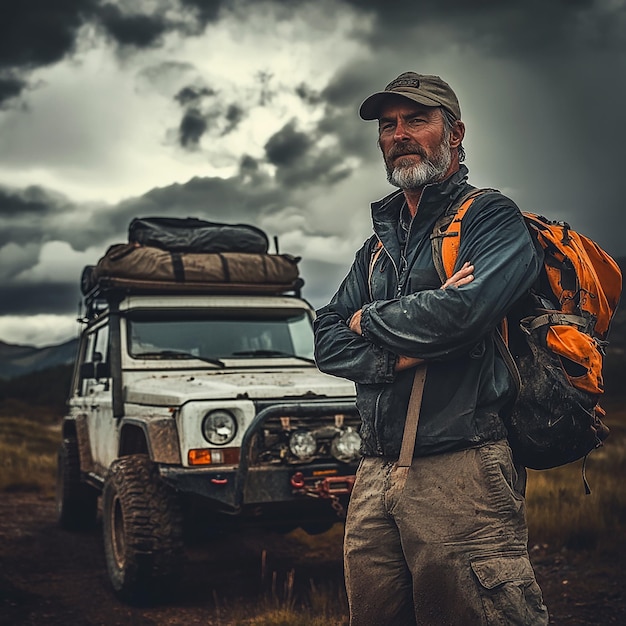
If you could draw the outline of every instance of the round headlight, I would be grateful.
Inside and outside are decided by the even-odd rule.
[[[357,458],[360,456],[361,438],[357,432],[351,429],[348,429],[343,431],[333,439],[331,446],[331,453],[338,461],[348,462]]]
[[[237,423],[233,415],[226,411],[218,410],[209,413],[205,416],[202,425],[202,434],[209,443],[216,445],[225,445],[233,440],[237,431]]]
[[[317,450],[317,443],[315,438],[310,432],[303,430],[297,430],[290,435],[289,442],[289,448],[292,454],[301,460],[306,460],[312,457]]]

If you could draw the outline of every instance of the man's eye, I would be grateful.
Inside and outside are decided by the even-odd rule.
[[[424,120],[421,118],[412,118],[408,120],[408,124],[411,126],[417,126],[422,123],[423,123]]]
[[[381,124],[379,128],[379,132],[382,133],[388,132],[393,130],[393,124],[389,123],[384,123],[386,124]]]

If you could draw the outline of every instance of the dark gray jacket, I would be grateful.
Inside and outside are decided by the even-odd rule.
[[[316,358],[319,370],[355,381],[357,388],[357,404],[362,421],[363,454],[398,459],[414,369],[393,373],[397,354],[427,359],[428,370],[417,438],[416,456],[462,449],[505,438],[507,432],[498,414],[515,391],[511,378],[493,343],[492,332],[511,307],[536,280],[541,262],[518,208],[511,200],[495,191],[476,198],[464,218],[457,270],[467,260],[475,266],[475,281],[462,287],[443,290],[432,260],[430,236],[437,218],[456,200],[473,188],[467,183],[468,168],[464,167],[441,183],[426,187],[408,231],[399,218],[405,198],[400,191],[372,204],[374,234],[357,253],[353,266],[329,304],[318,311],[315,326]],[[362,337],[349,330],[347,322],[354,312],[362,308]],[[367,274],[378,237],[384,246],[369,279]]]

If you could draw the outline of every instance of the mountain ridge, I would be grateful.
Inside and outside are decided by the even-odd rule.
[[[78,338],[74,338],[62,343],[40,347],[23,344],[12,344],[0,340],[0,378],[11,379],[34,372],[47,369],[59,365],[70,364],[74,362],[78,345]]]

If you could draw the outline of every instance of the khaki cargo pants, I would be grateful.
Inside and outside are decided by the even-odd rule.
[[[394,464],[379,458],[364,458],[360,465],[349,505],[344,542],[345,573],[352,626],[405,626],[544,625],[548,623],[548,614],[528,556],[524,498],[513,489],[517,478],[507,442],[499,442],[468,450],[415,459],[405,482]]]

